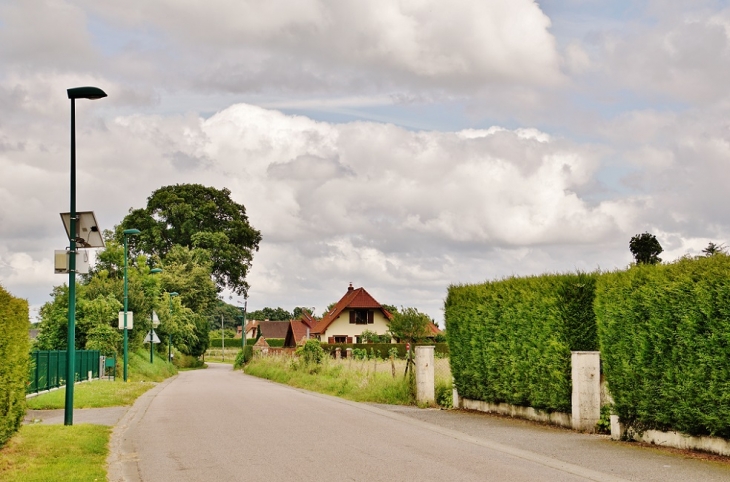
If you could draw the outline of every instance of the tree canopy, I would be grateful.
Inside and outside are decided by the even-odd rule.
[[[661,258],[657,257],[664,250],[654,235],[647,232],[635,235],[631,239],[629,245],[630,250],[637,264],[657,264],[661,262]]]
[[[293,319],[293,314],[290,312],[280,307],[275,308],[265,307],[265,308],[248,312],[247,317],[248,320],[260,320],[281,321],[285,321]]]
[[[115,231],[117,240],[121,242],[123,230],[133,228],[141,230],[140,235],[129,238],[130,251],[134,254],[144,253],[164,259],[177,245],[191,249],[202,248],[209,252],[213,277],[219,290],[227,288],[238,294],[245,294],[248,289],[246,276],[251,266],[254,251],[258,250],[262,234],[250,225],[244,206],[233,201],[227,188],[218,189],[197,184],[179,184],[160,188],[152,193],[144,209],[132,209]]]
[[[726,247],[720,243],[720,245],[710,242],[707,247],[702,250],[703,254],[708,257],[720,254],[726,254]]]
[[[430,334],[429,325],[432,320],[425,314],[420,312],[415,308],[410,307],[406,308],[401,307],[401,309],[395,312],[389,326],[389,331],[393,337],[402,342],[407,342],[414,343],[424,339]]]

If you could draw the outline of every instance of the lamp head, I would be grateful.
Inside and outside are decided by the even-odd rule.
[[[151,275],[152,274],[155,274],[163,272],[164,271],[160,268],[154,268],[150,270]]]
[[[140,230],[136,229],[127,229],[123,231],[124,236],[125,235],[138,235],[142,232]]]
[[[180,295],[176,292],[170,292],[169,295],[171,297],[179,296]]]
[[[68,97],[70,99],[89,99],[93,100],[102,98],[107,97],[107,94],[102,90],[96,87],[85,86],[87,87],[79,87],[75,88],[67,89]]]

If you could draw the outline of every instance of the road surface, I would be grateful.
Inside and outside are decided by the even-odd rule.
[[[111,448],[109,475],[111,481],[402,481],[618,481],[627,480],[663,482],[684,481],[730,481],[730,466],[684,458],[678,455],[612,442],[604,438],[507,419],[460,411],[445,411],[355,403],[288,387],[232,371],[230,365],[212,364],[205,370],[188,371],[144,394],[115,427]]]

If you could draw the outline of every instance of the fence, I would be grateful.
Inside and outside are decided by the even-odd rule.
[[[31,353],[32,366],[26,393],[34,393],[64,386],[66,382],[66,351],[36,351]],[[87,378],[88,372],[92,372],[92,378],[99,378],[100,355],[99,351],[80,350],[75,352],[75,381]]]

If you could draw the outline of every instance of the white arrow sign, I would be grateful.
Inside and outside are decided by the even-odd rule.
[[[160,340],[154,330],[150,330],[152,331],[148,332],[144,340],[144,343],[149,343],[151,338],[153,344],[154,343],[156,344],[160,343]]]

